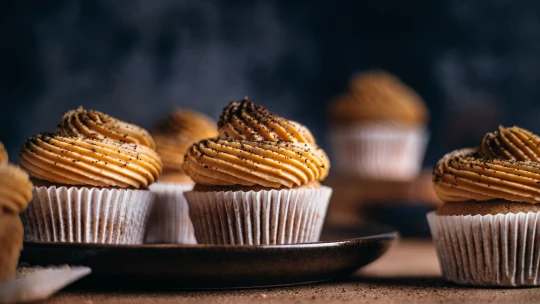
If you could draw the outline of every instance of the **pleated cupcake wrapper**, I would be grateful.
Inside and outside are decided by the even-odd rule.
[[[498,214],[496,215],[439,216],[432,212],[427,216],[433,239],[439,258],[444,278],[449,281],[459,284],[470,285],[515,287],[522,286],[539,286],[540,246],[538,239],[540,235],[540,212]]]
[[[182,244],[197,244],[194,234],[193,226],[189,217],[189,208],[183,192],[191,190],[193,186],[189,184],[172,183],[154,183],[149,188],[156,196],[156,200],[151,210],[145,238],[145,243],[159,243]]]
[[[249,191],[205,192],[190,191],[185,193],[190,209],[190,214],[194,227],[196,237],[199,244],[236,244],[259,245],[284,244],[315,242],[319,240],[332,190],[331,188],[325,186],[315,189],[297,189]]]
[[[335,157],[334,163],[337,170],[372,179],[403,180],[409,180],[414,178],[419,174],[429,138],[429,132],[423,127],[414,128],[389,125],[369,124],[334,129],[331,140],[333,145]]]
[[[25,228],[25,241],[40,241],[82,243],[123,244],[142,244],[148,216],[154,196],[149,190],[139,190],[75,187],[52,187],[34,187],[32,201],[27,208],[21,215]]]

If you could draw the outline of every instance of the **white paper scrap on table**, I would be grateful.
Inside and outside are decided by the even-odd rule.
[[[77,266],[72,267],[68,266],[56,266],[52,267],[41,267],[23,268],[16,277],[5,282],[0,286],[0,303],[10,303],[31,302],[43,300],[48,298],[58,291],[81,278],[86,276],[91,273],[91,269],[87,267]]]

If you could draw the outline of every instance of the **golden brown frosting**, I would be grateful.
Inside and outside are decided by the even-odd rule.
[[[30,182],[28,174],[17,166],[10,164],[2,164],[0,167],[0,209],[5,209],[14,213],[18,213],[24,210],[27,206],[32,197],[32,183]]]
[[[540,202],[540,163],[528,160],[520,161],[495,158],[489,158],[483,154],[479,148],[457,150],[446,155],[436,165],[433,176],[434,189],[439,198],[445,202],[474,200],[479,201],[484,201],[498,199],[520,202],[536,203]]]
[[[87,110],[80,107],[78,109],[69,111],[64,114],[58,126],[57,132],[59,135],[72,137],[75,136],[80,136],[98,140],[106,139],[110,139],[139,145],[143,145],[155,149],[155,144],[153,139],[147,131],[139,126],[119,120],[101,112],[93,110]]]
[[[540,138],[535,134],[529,131],[516,126],[507,128],[499,126],[498,131],[486,134],[482,141],[481,146],[482,153],[488,158],[495,158],[511,160],[531,160],[536,162],[540,162]]]
[[[221,138],[253,140],[258,141],[262,140],[271,141],[276,141],[280,140],[301,143],[305,142],[315,144],[315,140],[312,135],[306,127],[296,122],[285,119],[266,110],[264,107],[256,105],[246,97],[241,101],[234,101],[224,108],[219,120],[218,125],[219,134]]]
[[[218,133],[214,121],[210,118],[203,114],[192,110],[184,109],[177,109],[159,123],[153,133],[157,151],[161,158],[165,169],[173,171],[182,171],[184,155],[189,147],[194,143],[203,139],[217,137]]]
[[[184,170],[198,185],[215,186],[232,186],[236,185],[253,186],[260,186],[274,188],[291,188],[305,185],[314,181],[321,181],[327,176],[330,166],[328,158],[324,151],[314,144],[314,139],[306,128],[298,124],[287,120],[269,112],[265,109],[255,105],[247,98],[242,101],[230,103],[224,110],[219,123],[220,138],[204,140],[191,146],[186,155],[184,165]]]
[[[187,154],[184,167],[186,171],[197,184],[221,186],[226,185],[244,185],[248,186],[259,185],[265,187],[278,188],[283,186],[290,188],[306,184],[310,182],[324,179],[328,173],[329,161],[324,151],[316,146],[306,143],[236,140],[226,140],[215,139],[211,140],[204,140],[192,146]]]
[[[0,164],[6,164],[8,161],[8,155],[2,142],[0,142]]]
[[[85,185],[99,187],[144,188],[155,181],[161,175],[162,165],[157,152],[147,146],[133,144],[107,139],[98,140],[81,137],[68,137],[52,134],[39,134],[28,139],[21,149],[19,161],[22,167],[34,178],[59,184],[72,185]]]
[[[413,90],[400,81],[396,76],[383,71],[371,71],[359,74],[353,77],[349,85],[349,91],[335,99],[330,105],[331,116],[334,123],[339,124],[359,122],[377,122],[381,121],[412,125],[417,125],[425,123],[429,117],[428,111],[421,97]]]

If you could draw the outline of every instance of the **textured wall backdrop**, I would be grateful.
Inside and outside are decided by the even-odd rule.
[[[444,153],[456,147],[476,144],[484,133],[500,124],[518,124],[540,133],[540,105],[537,101],[540,91],[540,4],[536,2],[444,0],[400,1],[396,0],[350,1],[346,0],[214,1],[141,0],[137,1],[90,1],[76,0],[24,1],[9,4],[1,13],[1,29],[0,140],[4,141],[13,159],[25,138],[41,131],[53,131],[63,111],[82,105],[151,128],[157,119],[176,107],[192,107],[216,117],[226,102],[248,95],[255,101],[282,115],[304,123],[311,128],[323,147],[327,147],[326,133],[327,127],[326,106],[331,97],[342,91],[353,72],[372,68],[382,68],[395,73],[424,97],[432,113],[430,124],[432,138],[425,164],[431,165]]]

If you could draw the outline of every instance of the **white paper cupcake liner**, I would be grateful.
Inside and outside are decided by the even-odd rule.
[[[199,244],[236,244],[259,245],[284,244],[315,242],[319,240],[324,221],[329,200],[332,193],[332,188],[324,187],[313,189],[297,189],[249,191],[205,192],[188,191],[184,193],[190,208],[190,214],[194,227],[196,237]]]
[[[496,215],[439,216],[432,212],[427,215],[433,239],[439,257],[444,279],[455,283],[467,285],[516,287],[521,286],[539,286],[540,244],[538,238],[540,234],[540,212],[498,214]]]
[[[189,217],[189,208],[183,192],[191,190],[193,186],[189,184],[173,183],[155,183],[148,188],[156,195],[156,199],[151,211],[146,233],[145,243],[193,244],[197,243],[194,235],[193,226]]]
[[[74,187],[52,187],[34,187],[32,201],[27,208],[21,215],[25,228],[25,241],[38,241],[84,243],[121,244],[142,244],[149,212],[154,196],[149,190],[142,190]]]
[[[411,180],[418,175],[422,167],[422,163],[429,138],[429,132],[423,127],[408,127],[396,125],[368,124],[362,124],[354,126],[334,128],[331,139],[334,151],[334,164],[337,170],[368,178],[392,180]]]

